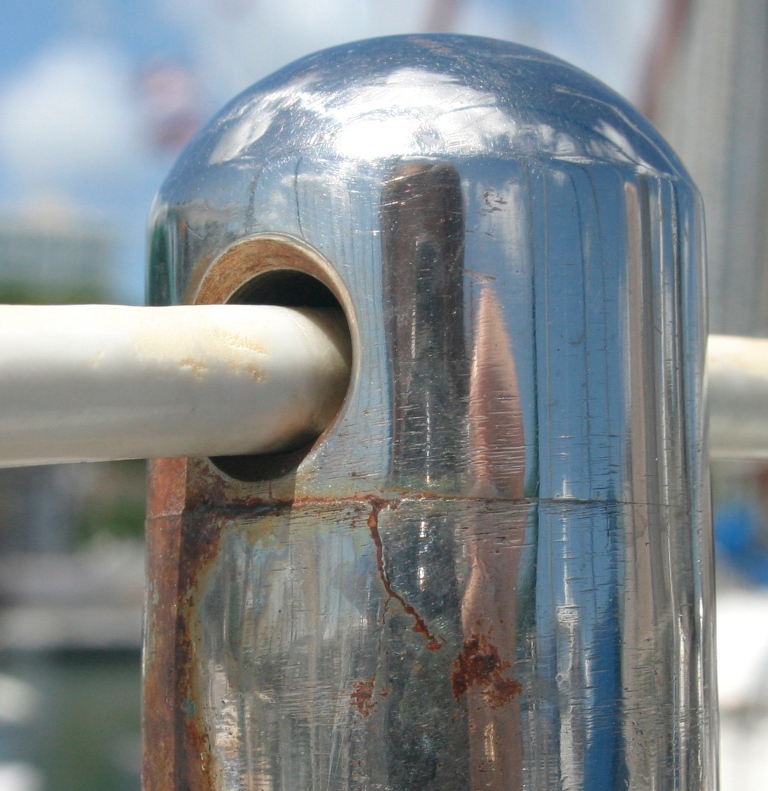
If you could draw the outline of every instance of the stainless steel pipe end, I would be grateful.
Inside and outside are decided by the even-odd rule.
[[[152,217],[150,291],[154,303],[249,301],[305,306],[337,302],[346,312],[355,351],[348,399],[331,427],[310,448],[278,457],[160,462],[154,466],[148,527],[150,588],[145,655],[145,789],[310,789],[553,789],[713,789],[716,784],[716,724],[711,624],[711,550],[702,446],[703,249],[700,199],[680,163],[644,118],[608,88],[560,60],[510,43],[458,36],[410,36],[354,43],[310,56],[287,67],[235,98],[191,143],[161,189]]]

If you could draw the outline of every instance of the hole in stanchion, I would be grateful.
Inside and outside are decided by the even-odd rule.
[[[263,272],[238,289],[227,301],[231,303],[302,308],[326,308],[337,309],[344,314],[341,304],[330,288],[317,278],[303,271],[287,269],[280,269]],[[211,457],[211,462],[228,476],[246,482],[255,482],[276,479],[289,473],[297,467],[313,447],[316,437],[306,445],[277,454]]]
[[[342,310],[340,303],[330,289],[318,279],[304,272],[293,270],[273,270],[265,273],[248,282],[227,301],[235,304],[271,305],[286,307],[315,308],[336,308]]]

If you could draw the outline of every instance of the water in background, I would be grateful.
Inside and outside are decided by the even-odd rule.
[[[137,791],[140,787],[140,656],[138,652],[105,652],[15,653],[0,658],[0,779],[0,791]]]

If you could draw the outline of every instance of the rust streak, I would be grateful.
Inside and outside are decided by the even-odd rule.
[[[441,641],[431,633],[423,617],[393,589],[385,567],[383,552],[383,544],[379,533],[378,524],[379,513],[384,509],[392,506],[391,502],[378,498],[372,497],[368,499],[372,508],[367,521],[376,549],[376,555],[379,574],[389,597],[397,601],[406,613],[414,619],[413,631],[424,636],[427,641],[427,649],[433,652],[439,651],[442,647]]]

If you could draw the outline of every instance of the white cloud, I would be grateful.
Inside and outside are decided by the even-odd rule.
[[[45,51],[25,69],[0,86],[0,152],[22,185],[30,189],[57,189],[73,177],[106,180],[129,171],[139,149],[138,115],[131,89],[130,66],[110,49],[84,44],[70,44]]]

